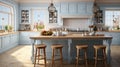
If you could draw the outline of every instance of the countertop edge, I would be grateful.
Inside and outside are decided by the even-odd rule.
[[[107,31],[96,31],[99,32],[120,32],[120,30],[109,30]],[[21,32],[42,32],[40,31],[18,31]],[[79,31],[78,33],[80,33]]]
[[[0,37],[1,36],[7,35],[14,34],[20,33],[18,31],[16,32],[10,32],[0,33]]]

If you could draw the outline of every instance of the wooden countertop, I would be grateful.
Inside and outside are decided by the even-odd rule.
[[[31,31],[18,31],[21,32],[42,32],[40,31],[35,31],[29,30]]]
[[[112,36],[84,36],[81,34],[68,34],[70,35],[62,36],[41,36],[43,35],[39,36],[31,36],[30,39],[112,39]]]
[[[19,32],[3,32],[5,33],[0,33],[0,36],[8,35],[11,34],[15,34]]]

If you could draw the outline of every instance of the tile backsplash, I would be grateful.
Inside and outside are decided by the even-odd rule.
[[[66,18],[68,19],[63,19],[63,26],[67,28],[74,29],[87,30],[89,29],[90,21],[89,23],[88,19],[84,18]]]

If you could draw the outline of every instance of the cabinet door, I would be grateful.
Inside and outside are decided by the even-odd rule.
[[[89,3],[87,3],[87,13],[88,15],[92,15],[93,13],[93,3],[91,2]]]
[[[78,14],[85,15],[86,13],[86,3],[85,2],[81,3],[83,2],[79,3],[78,4]]]
[[[11,44],[12,45],[16,45],[16,41],[19,39],[16,38],[16,34],[11,34],[10,38]]]
[[[14,40],[15,42],[14,35],[12,33],[10,36],[10,44],[13,45],[14,45]]]
[[[31,41],[30,36],[35,36],[36,34],[36,36],[41,34],[39,33],[41,32],[20,32],[20,44],[31,44]]]
[[[68,14],[68,3],[61,3],[60,7],[61,11],[61,14]]]
[[[14,34],[14,40],[15,38],[14,44],[17,45],[18,45],[18,34]]]
[[[77,14],[77,3],[69,3],[69,14]]]
[[[8,35],[5,36],[3,36],[2,39],[2,44],[3,48],[5,48],[9,46],[10,44],[9,40],[10,42],[10,36]]]
[[[20,32],[20,44],[28,44],[29,40],[29,34],[31,33],[25,32]]]
[[[103,34],[108,36],[112,36],[113,38],[112,37],[112,41],[111,45],[120,45],[120,38],[119,40],[120,36],[120,33],[116,32],[96,32],[99,34]]]
[[[2,37],[0,37],[0,50],[2,47]]]

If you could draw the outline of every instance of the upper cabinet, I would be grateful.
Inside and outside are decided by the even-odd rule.
[[[93,9],[93,2],[66,2],[64,3],[60,3],[60,14],[65,15],[92,15],[93,14],[92,10],[93,11],[92,7]]]
[[[69,3],[69,9],[68,7],[69,14],[76,14],[77,12],[77,5],[76,4],[78,3]]]
[[[68,3],[61,3],[60,6],[60,10],[61,14],[68,14]]]
[[[85,15],[86,13],[86,9],[87,7],[85,2],[81,3],[78,3],[78,14]]]
[[[29,23],[29,10],[21,10],[21,23]]]
[[[90,3],[86,3],[86,8],[87,6],[86,11],[88,15],[92,15],[93,13],[93,2],[88,2]]]

